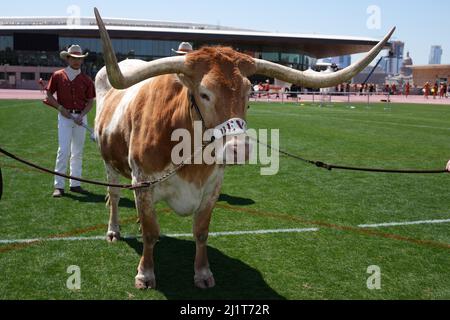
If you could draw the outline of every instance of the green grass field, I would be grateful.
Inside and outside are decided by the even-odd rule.
[[[156,262],[157,290],[139,291],[134,288],[134,278],[142,247],[140,240],[128,240],[112,245],[100,240],[78,241],[45,241],[29,244],[0,244],[0,299],[446,299],[450,299],[450,223],[412,225],[363,229],[357,225],[444,219],[450,219],[450,175],[390,175],[322,170],[282,156],[278,175],[267,177],[260,176],[260,166],[228,167],[220,201],[215,210],[211,227],[211,232],[306,228],[318,228],[318,232],[222,236],[209,238],[209,260],[217,283],[213,290],[202,291],[193,287],[193,263],[195,246],[192,238],[162,238],[156,248]],[[308,105],[252,103],[248,119],[251,128],[280,129],[281,148],[307,158],[338,164],[391,168],[431,169],[444,167],[450,156],[450,107],[422,105],[355,105],[356,110],[344,105],[320,107]],[[104,203],[105,188],[85,186],[92,194],[87,196],[68,194],[66,198],[55,200],[51,198],[53,178],[31,170],[0,155],[0,163],[4,178],[4,193],[0,205],[0,240],[104,236],[109,215]],[[53,168],[57,149],[56,113],[39,102],[21,101],[0,101],[0,146],[16,154],[46,167]],[[159,218],[162,234],[191,233],[191,218],[181,218],[160,206]],[[105,181],[103,164],[95,145],[87,140],[84,163],[84,177]],[[121,207],[122,233],[126,235],[138,235],[132,192],[124,192]],[[81,269],[81,290],[73,291],[66,289],[67,268],[73,264]],[[372,265],[381,267],[381,290],[368,290],[367,285],[367,268]]]

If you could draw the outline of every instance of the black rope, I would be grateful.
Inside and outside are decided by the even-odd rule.
[[[269,144],[266,144],[259,141],[259,139],[253,139],[253,138],[251,139],[255,141],[259,144],[268,148],[269,149],[276,151],[281,154],[288,156],[288,157],[296,159],[309,164],[316,165],[316,162],[311,160],[306,159],[296,155],[294,155],[285,151],[280,150],[275,148]]]
[[[9,152],[1,148],[0,149],[0,153],[1,153],[10,158],[28,166],[43,172],[65,178],[93,185],[125,189],[133,190],[143,188],[147,188],[152,187],[168,179],[175,173],[186,165],[186,161],[184,161],[174,169],[174,170],[155,180],[151,181],[142,182],[135,185],[123,184],[112,184],[90,180],[70,176],[53,171],[20,158]],[[203,124],[206,127],[205,121],[197,104],[194,95],[190,95],[191,105],[196,111],[200,117]],[[3,186],[2,177],[0,168],[0,198],[1,200]],[[215,141],[214,135],[209,142],[203,144],[202,150]],[[191,157],[191,161],[195,154],[195,153]]]
[[[47,169],[20,158],[9,152],[1,148],[0,149],[0,153],[1,153],[10,158],[28,166],[36,169],[45,173],[47,173],[58,176],[68,179],[70,179],[81,182],[94,185],[119,188],[126,189],[139,188],[139,186],[126,185],[110,184],[95,181],[83,179],[66,175]]]
[[[449,171],[445,169],[444,170],[440,169],[430,170],[419,170],[411,169],[413,170],[405,169],[383,169],[373,168],[353,167],[328,164],[319,161],[315,163],[317,167],[326,169],[330,171],[335,170],[333,169],[339,170],[356,171],[365,172],[380,173],[403,174],[436,174],[449,173]]]
[[[321,168],[331,171],[335,169],[340,170],[356,171],[363,172],[401,174],[438,174],[449,173],[448,169],[424,170],[416,170],[384,169],[372,168],[354,167],[330,164],[318,161],[309,160],[294,154],[275,148],[273,146],[261,142],[257,139],[253,139],[259,144],[264,146],[286,156],[315,166]],[[0,152],[6,156],[28,166],[43,172],[69,179],[93,185],[135,190],[135,189],[151,187],[156,184],[161,182],[167,177],[165,176],[152,182],[143,182],[136,185],[131,185],[111,184],[74,177],[59,173],[42,167],[20,158],[9,152],[1,148],[0,147]],[[0,169],[0,201],[3,193],[3,182],[1,168]]]
[[[195,98],[193,94],[191,94],[190,97],[191,103],[191,107],[195,109],[199,116],[201,120],[204,127],[206,128],[206,124],[203,116],[197,103],[196,102]]]
[[[93,185],[116,188],[133,190],[145,188],[153,187],[165,181],[171,177],[177,172],[181,169],[186,166],[186,161],[184,161],[180,164],[176,166],[173,170],[154,180],[150,181],[140,182],[134,185],[126,184],[113,184],[107,183],[84,179],[76,177],[70,176],[53,171],[20,158],[17,156],[1,148],[0,149],[0,153],[1,153],[10,158],[28,166],[48,174],[54,175],[65,178]],[[202,151],[210,144],[214,142],[213,140],[207,144],[203,145],[201,150],[197,152]],[[195,157],[197,153],[193,153],[190,158],[191,160]],[[2,183],[0,185],[0,198],[1,200]],[[1,169],[0,171],[0,183],[1,181]]]
[[[422,170],[388,169],[370,168],[356,167],[328,164],[321,161],[317,161],[309,160],[304,158],[279,149],[277,149],[270,145],[261,142],[257,139],[253,139],[259,144],[278,152],[286,156],[309,164],[314,165],[319,168],[325,169],[331,171],[336,169],[337,170],[357,171],[362,172],[382,173],[401,174],[436,174],[449,173],[448,169]]]

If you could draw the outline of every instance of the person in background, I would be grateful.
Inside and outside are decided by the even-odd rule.
[[[45,89],[46,85],[43,79],[41,77],[38,82],[38,85],[39,83],[41,93],[45,93]]]
[[[405,85],[404,93],[406,98],[408,98],[408,97],[410,94],[410,89],[411,87],[409,82],[408,81]]]
[[[393,84],[392,85],[392,95],[397,95],[397,87],[395,83]]]
[[[47,95],[46,102],[60,111],[58,118],[58,141],[59,145],[56,162],[56,172],[65,174],[67,170],[67,165],[70,157],[70,175],[74,177],[81,178],[82,174],[82,161],[86,130],[82,125],[87,125],[87,115],[92,109],[95,96],[95,87],[91,78],[81,72],[81,67],[87,54],[83,54],[80,45],[72,45],[68,50],[60,52],[60,57],[67,62],[68,66],[67,68],[57,71],[53,74],[46,87]],[[65,190],[65,179],[55,175],[53,197],[58,198],[63,197]],[[80,182],[74,180],[70,180],[70,192],[85,194],[88,193],[82,189]],[[53,97],[56,92],[57,98]]]
[[[176,53],[178,55],[182,56],[187,54],[193,51],[193,48],[191,44],[187,42],[183,42],[179,44],[178,50],[172,49],[172,52]]]
[[[423,91],[425,99],[428,99],[430,94],[431,86],[429,82],[426,82],[423,88]]]
[[[436,99],[438,92],[438,84],[436,81],[432,89],[433,99]]]
[[[442,84],[441,82],[439,90],[439,95],[440,99],[443,99],[444,98],[446,93],[446,89],[443,82]]]
[[[390,91],[390,85],[388,84],[385,85],[385,90],[386,94],[390,94],[391,89]]]
[[[270,81],[268,78],[265,83],[264,85],[263,83],[263,90],[269,98],[270,94]]]

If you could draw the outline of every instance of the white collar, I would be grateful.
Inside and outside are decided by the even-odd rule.
[[[64,70],[68,77],[70,81],[73,81],[80,73],[81,75],[81,71],[80,69],[78,70],[72,69],[70,66],[65,69]]]

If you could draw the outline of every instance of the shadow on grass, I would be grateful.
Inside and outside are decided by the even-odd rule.
[[[264,280],[260,272],[246,264],[236,259],[227,256],[215,248],[208,247],[208,255],[211,269],[214,274],[216,282],[216,287],[208,290],[202,290],[195,287],[193,279],[194,278],[193,263],[195,255],[195,243],[191,241],[162,237],[155,248],[155,269],[157,285],[157,290],[165,295],[168,300],[222,300],[239,299],[251,300],[255,299],[262,300],[284,300],[285,298],[280,295],[269,286]],[[124,240],[130,247],[134,249],[140,257],[142,253],[143,245],[139,240]]]
[[[219,198],[218,202],[226,202],[230,205],[245,206],[247,206],[255,204],[255,201],[251,199],[232,196],[225,194],[221,194]]]
[[[106,203],[105,195],[100,195],[89,192],[85,193],[87,194],[66,193],[64,197],[69,198],[69,199],[83,203]],[[225,202],[230,205],[241,206],[247,206],[255,204],[255,201],[251,199],[233,196],[225,194],[221,194],[218,202]],[[135,208],[135,202],[127,198],[122,197],[120,200],[119,206],[125,208]]]
[[[105,203],[106,205],[106,195],[102,195],[96,194],[89,192],[85,194],[66,193],[63,197],[82,203]],[[127,198],[121,198],[119,203],[119,207],[126,208],[135,208],[135,202]]]

